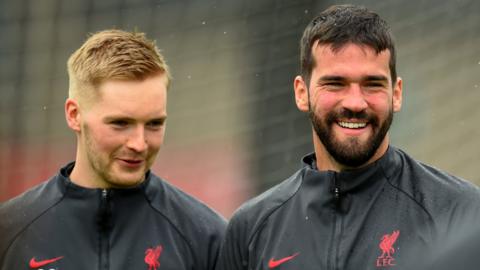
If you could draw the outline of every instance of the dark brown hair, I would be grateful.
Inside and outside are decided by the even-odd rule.
[[[377,14],[365,8],[352,5],[334,5],[322,12],[309,23],[304,31],[300,44],[301,64],[301,74],[308,85],[315,64],[312,53],[312,46],[317,42],[323,45],[331,45],[333,51],[337,51],[348,43],[363,45],[373,48],[378,53],[388,49],[390,53],[389,67],[393,85],[396,81],[397,77],[396,70],[396,55],[393,37],[390,29],[387,23]]]

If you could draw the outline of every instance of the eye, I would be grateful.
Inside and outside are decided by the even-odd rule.
[[[115,127],[120,128],[126,127],[129,124],[128,121],[120,119],[116,119],[118,120],[113,120],[109,123]]]
[[[152,129],[159,129],[164,125],[165,121],[164,119],[156,119],[158,120],[154,120],[147,122],[147,127],[151,128]]]
[[[329,82],[324,85],[333,86],[342,86],[343,84],[339,82]]]
[[[367,86],[376,87],[382,87],[383,85],[382,83],[378,82],[371,82],[367,83]]]
[[[322,84],[322,87],[326,89],[331,91],[333,90],[337,90],[341,89],[346,85],[343,82],[339,81],[327,81]]]
[[[373,90],[380,90],[385,88],[385,84],[381,82],[375,81],[371,81],[373,82],[366,82],[364,86],[368,89]]]

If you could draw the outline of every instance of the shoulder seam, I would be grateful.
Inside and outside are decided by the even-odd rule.
[[[193,248],[190,244],[187,238],[180,230],[174,222],[160,210],[153,206],[151,202],[149,202],[150,207],[156,212],[163,216],[172,226],[184,240],[193,252]]]
[[[297,194],[301,187],[303,182],[303,178],[305,171],[306,170],[300,170],[302,171],[298,173],[301,175],[296,177],[301,177],[300,182],[301,180],[301,182],[298,187],[297,190],[294,191],[290,197],[276,207],[272,208],[270,212],[266,215],[265,215],[263,219],[260,223],[259,225],[251,235],[247,242],[247,246],[249,246],[253,240],[254,237],[263,226],[264,224],[275,211],[276,211],[289,201]]]
[[[51,209],[57,205],[64,199],[65,195],[65,193],[63,193],[61,197],[58,201],[54,203],[50,206],[48,207],[29,222],[20,230],[19,230],[17,234],[15,234],[14,238],[13,236],[10,242],[7,246],[3,255],[2,256],[2,262],[6,253],[7,253],[11,246],[15,241],[24,231],[28,229],[28,227],[32,224],[47,212]]]
[[[430,212],[424,207],[424,205],[419,202],[410,194],[404,190],[397,186],[393,184],[390,178],[386,175],[382,167],[382,172],[384,175],[388,184],[395,189],[402,193],[409,198],[423,210],[427,215],[432,223],[434,223],[434,219]]]
[[[163,217],[174,229],[181,237],[187,245],[189,248],[191,253],[195,255],[195,250],[194,248],[188,240],[188,238],[177,226],[170,218],[159,209],[158,209],[152,204],[152,200],[150,200],[146,192],[143,192],[145,198],[152,209]],[[195,262],[199,262],[196,256],[193,256]],[[161,184],[165,184],[162,179],[158,177],[163,183]]]

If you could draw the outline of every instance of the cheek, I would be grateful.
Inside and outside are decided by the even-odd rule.
[[[114,137],[110,136],[108,137],[105,135],[100,138],[99,139],[97,144],[99,149],[105,152],[110,152],[116,149],[121,147],[122,143],[121,142],[117,142]]]
[[[110,152],[116,149],[121,147],[124,142],[124,136],[118,132],[113,131],[109,128],[100,128],[96,130],[96,132],[92,134],[93,140],[94,138],[94,143],[98,151],[105,152]]]
[[[392,98],[384,95],[380,95],[378,96],[374,96],[370,97],[367,101],[369,105],[370,110],[371,110],[379,114],[386,114],[391,110],[392,110],[393,103]]]
[[[149,147],[150,148],[155,151],[158,151],[162,145],[164,140],[164,131],[157,133],[149,134],[147,139]]]
[[[335,93],[325,92],[321,93],[319,93],[312,98],[311,101],[312,101],[311,105],[317,113],[321,113],[328,112],[334,109],[336,105],[339,101],[339,99]]]

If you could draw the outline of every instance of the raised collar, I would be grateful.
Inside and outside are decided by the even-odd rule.
[[[316,158],[314,153],[309,154],[302,159],[305,167],[305,181],[320,181],[331,178],[332,180],[332,185],[336,185],[343,192],[347,192],[377,183],[380,179],[390,178],[401,165],[400,158],[397,152],[399,150],[392,146],[389,146],[386,152],[381,158],[365,167],[357,169],[347,170],[339,172],[331,171],[319,171],[316,167]]]
[[[139,192],[143,192],[148,185],[151,179],[152,174],[148,170],[143,182],[136,186],[124,188],[110,188],[106,189],[98,188],[88,188],[80,186],[72,182],[69,176],[73,169],[76,162],[72,162],[61,168],[59,173],[57,176],[57,183],[62,193],[77,197],[84,197],[93,196],[107,189],[111,194],[124,194],[122,195],[133,194]]]

